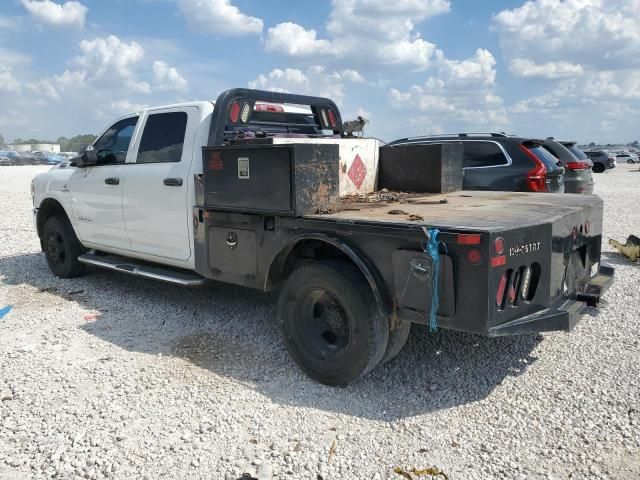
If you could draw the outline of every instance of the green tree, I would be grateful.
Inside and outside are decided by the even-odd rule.
[[[594,147],[596,146],[595,142],[591,142],[590,144],[589,142],[589,147]]]
[[[6,149],[7,147],[3,136],[0,133],[0,148]]]

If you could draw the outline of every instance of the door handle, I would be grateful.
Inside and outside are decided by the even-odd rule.
[[[163,182],[165,186],[182,186],[183,182],[182,178],[165,178]]]
[[[109,178],[105,178],[104,182],[108,185],[119,185],[121,179],[113,177],[107,177]]]

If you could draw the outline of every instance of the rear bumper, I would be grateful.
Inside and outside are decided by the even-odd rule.
[[[488,336],[502,336],[553,331],[571,331],[585,314],[597,315],[598,311],[597,306],[604,294],[612,284],[615,270],[610,266],[601,265],[599,271],[584,288],[583,292],[578,294],[576,299],[559,298],[547,308],[530,315],[516,319],[492,328],[488,332]]]

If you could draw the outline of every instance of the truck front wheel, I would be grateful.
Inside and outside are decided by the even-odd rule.
[[[78,261],[78,256],[82,253],[83,249],[77,238],[69,221],[65,218],[55,216],[48,219],[44,226],[42,240],[42,246],[49,268],[57,277],[64,278],[71,278],[83,275],[85,271],[85,265]]]
[[[388,320],[378,312],[375,299],[366,281],[355,267],[343,262],[308,263],[296,269],[289,277],[282,288],[278,304],[278,320],[286,348],[300,368],[313,379],[328,385],[347,385],[379,364],[386,350],[389,332]]]

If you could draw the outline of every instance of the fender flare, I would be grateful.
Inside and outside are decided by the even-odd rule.
[[[384,316],[389,316],[393,310],[390,308],[391,302],[387,297],[386,292],[382,278],[375,266],[363,255],[347,243],[341,239],[320,233],[307,233],[293,237],[283,245],[281,249],[272,257],[268,265],[267,271],[264,282],[264,290],[267,291],[272,269],[277,259],[282,255],[288,256],[295,246],[302,241],[309,240],[315,240],[326,243],[336,248],[346,255],[356,266],[362,273],[370,287],[374,295],[380,314]]]

